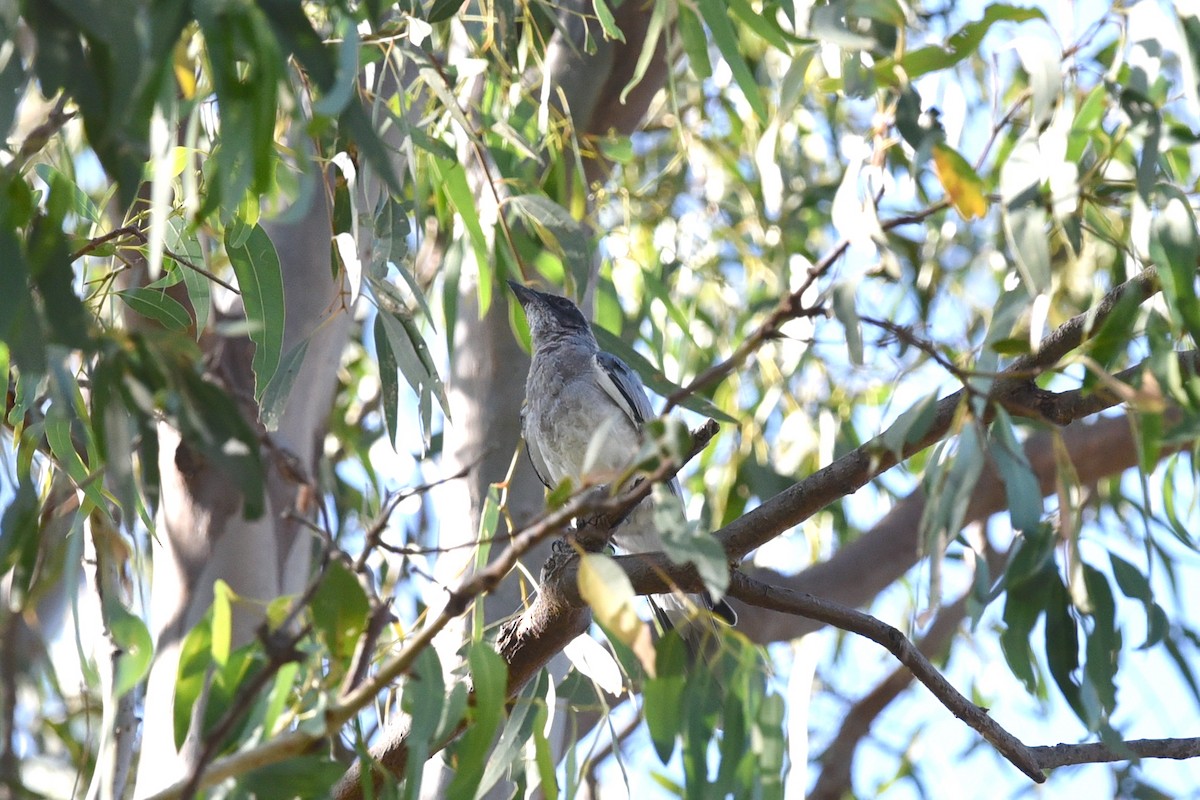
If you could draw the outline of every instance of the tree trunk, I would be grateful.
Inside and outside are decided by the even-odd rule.
[[[310,208],[294,223],[265,225],[280,256],[286,305],[283,353],[311,336],[303,367],[294,384],[306,389],[290,394],[278,430],[269,435],[276,453],[263,452],[267,491],[266,513],[258,520],[244,520],[238,487],[181,441],[179,433],[163,423],[159,427],[161,498],[153,549],[154,571],[150,603],[155,652],[147,689],[136,794],[143,797],[187,775],[199,754],[198,708],[182,749],[175,750],[172,713],[180,647],[188,631],[201,619],[212,602],[214,581],[223,579],[238,596],[252,602],[234,604],[233,646],[250,641],[262,619],[261,608],[277,596],[299,592],[309,578],[312,545],[309,535],[287,512],[310,513],[311,496],[282,470],[281,453],[303,470],[306,481],[313,481],[336,383],[336,368],[353,322],[344,306],[341,283],[331,278],[330,257],[331,218],[325,191],[316,191]],[[254,346],[246,339],[227,339],[208,334],[203,341],[211,373],[235,397],[252,397],[254,387],[250,364]],[[257,409],[245,402],[243,411],[256,427]]]

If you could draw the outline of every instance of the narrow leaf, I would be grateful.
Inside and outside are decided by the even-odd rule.
[[[277,370],[282,354],[285,314],[284,291],[279,259],[271,240],[263,228],[256,224],[251,228],[240,244],[235,243],[235,234],[227,226],[225,246],[238,282],[249,325],[249,336],[256,346],[251,365],[255,375],[255,397],[260,400],[268,383]]]

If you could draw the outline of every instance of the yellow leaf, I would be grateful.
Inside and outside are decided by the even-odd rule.
[[[968,220],[984,216],[988,209],[988,200],[984,192],[983,181],[967,161],[953,149],[943,143],[934,144],[932,152],[935,173],[953,206],[963,218]]]
[[[193,61],[189,56],[185,45],[181,42],[175,49],[173,55],[173,71],[179,87],[181,96],[185,100],[191,100],[195,97],[197,86]]]
[[[616,638],[635,652],[650,676],[654,676],[654,652],[648,628],[638,615],[635,608],[635,595],[628,577],[612,559],[602,554],[584,554],[581,560],[578,576],[580,594],[593,610],[595,618]]]

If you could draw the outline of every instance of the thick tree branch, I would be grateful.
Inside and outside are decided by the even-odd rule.
[[[451,619],[465,612],[474,598],[493,589],[511,570],[519,557],[552,534],[564,530],[571,519],[585,519],[588,527],[611,531],[634,507],[648,496],[654,484],[669,480],[711,441],[720,427],[710,419],[692,434],[692,446],[681,463],[664,461],[659,469],[627,490],[614,495],[603,486],[576,495],[562,507],[515,534],[509,546],[484,569],[468,578],[452,595],[441,613],[430,626],[442,630]],[[573,575],[577,562],[571,549],[555,555],[544,567],[537,600],[518,617],[503,625],[497,646],[508,667],[508,693],[510,697],[589,625],[590,613],[578,597],[576,579],[564,580],[563,574]],[[407,724],[387,730],[382,741],[372,749],[373,761],[393,774],[402,775],[407,761]],[[334,795],[339,800],[357,800],[364,796],[360,762],[356,762],[335,788]],[[411,657],[399,671],[388,661],[370,681],[370,698],[402,674],[411,663]],[[566,585],[576,588],[574,592],[563,591]]]

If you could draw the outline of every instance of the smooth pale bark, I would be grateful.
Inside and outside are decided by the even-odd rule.
[[[513,335],[509,321],[507,293],[494,286],[492,305],[481,318],[477,301],[479,270],[468,252],[460,276],[454,353],[447,382],[452,418],[445,431],[445,474],[452,474],[468,464],[474,467],[465,479],[446,485],[435,494],[441,522],[439,545],[448,549],[438,561],[437,574],[442,585],[455,585],[475,557],[469,545],[478,530],[480,515],[490,485],[505,480],[520,438],[520,416],[529,358]],[[650,102],[665,82],[667,64],[661,42],[647,73],[622,104],[618,97],[631,78],[644,42],[652,6],[626,2],[615,10],[617,24],[625,34],[625,43],[606,40],[596,21],[589,0],[560,3],[560,25],[548,45],[544,68],[551,88],[551,102],[557,112],[569,115],[578,137],[613,130],[627,135],[641,125]],[[543,510],[544,490],[522,453],[508,488],[507,507],[518,526]],[[504,582],[484,601],[488,624],[518,611],[534,586],[514,577]],[[478,206],[495,206],[497,192],[504,197],[504,186],[493,187],[472,150],[463,153]],[[464,636],[465,619],[444,631],[437,642],[445,665],[450,666]],[[437,797],[446,775],[436,758],[422,794]],[[522,559],[530,574],[536,575],[549,553],[548,543]],[[583,180],[589,183],[602,176],[604,162],[588,160]],[[560,714],[553,737],[559,751],[566,746],[566,725]],[[445,594],[437,590],[428,600],[431,607],[440,609]],[[560,657],[551,669],[561,677],[568,665]]]
[[[211,605],[215,580],[225,580],[238,595],[252,602],[234,604],[233,646],[249,641],[261,620],[265,602],[300,590],[309,579],[312,539],[297,522],[282,516],[291,510],[306,514],[299,486],[281,474],[278,460],[264,452],[267,475],[267,511],[258,521],[243,519],[239,492],[226,475],[200,459],[168,425],[159,425],[161,496],[153,554],[153,574],[150,608],[156,655],[148,682],[136,793],[143,797],[185,776],[194,764],[201,744],[194,723],[181,752],[175,750],[172,717],[174,690],[181,641]],[[265,224],[281,259],[286,307],[283,353],[308,337],[307,357],[294,385],[305,388],[289,396],[278,430],[270,435],[277,448],[291,455],[310,478],[315,474],[336,382],[336,369],[352,323],[343,301],[342,284],[331,276],[330,251],[331,221],[324,191],[318,191],[306,212],[292,224]],[[235,396],[253,395],[252,346],[246,339],[223,339],[209,335],[203,341],[213,371]]]

